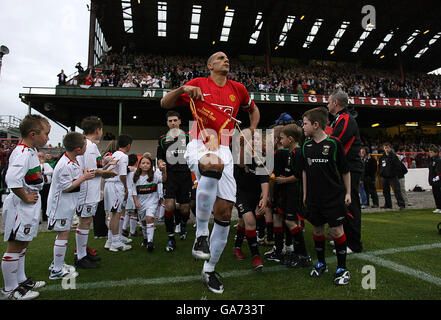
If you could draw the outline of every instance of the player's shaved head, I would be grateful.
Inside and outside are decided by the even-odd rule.
[[[217,55],[221,54],[225,55],[225,53],[221,52],[217,52],[213,54],[208,58],[207,63],[207,65],[212,64],[213,60],[215,59]]]

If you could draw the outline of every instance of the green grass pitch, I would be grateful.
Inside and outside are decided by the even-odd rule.
[[[252,271],[250,254],[246,241],[242,246],[247,259],[238,262],[233,255],[235,229],[232,222],[227,245],[216,269],[223,277],[225,291],[221,296],[208,291],[200,279],[203,262],[194,260],[191,255],[191,249],[194,239],[194,228],[189,223],[187,240],[183,241],[177,238],[177,251],[169,253],[164,250],[167,239],[163,225],[158,226],[155,232],[155,250],[150,253],[140,246],[141,237],[134,238],[132,251],[112,253],[104,249],[105,239],[93,239],[91,230],[89,245],[97,250],[102,260],[98,269],[78,270],[79,275],[71,285],[75,285],[75,289],[63,289],[60,281],[48,281],[48,267],[52,259],[53,242],[56,234],[52,232],[41,232],[30,244],[26,257],[26,274],[34,279],[47,281],[46,287],[41,290],[39,300],[169,300],[283,300],[304,299],[311,300],[344,299],[367,300],[440,299],[441,271],[439,267],[441,244],[441,235],[437,234],[436,226],[441,220],[441,215],[433,214],[431,209],[397,212],[365,213],[362,217],[362,230],[364,249],[363,255],[349,255],[347,265],[351,273],[351,283],[345,287],[336,287],[332,282],[336,266],[336,260],[329,243],[325,249],[330,271],[317,280],[309,276],[310,269],[289,269],[282,265],[264,260],[263,272]],[[312,238],[312,226],[306,223],[305,240],[311,257],[316,261]],[[65,261],[72,265],[76,234],[72,230]],[[260,246],[260,255],[271,248]],[[4,253],[6,245],[4,241],[0,246]],[[365,271],[367,265],[371,265],[370,273]],[[371,287],[365,288],[362,283],[369,283]]]

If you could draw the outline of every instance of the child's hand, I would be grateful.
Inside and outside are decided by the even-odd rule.
[[[265,199],[261,199],[259,202],[257,212],[259,214],[264,214],[265,212],[265,210],[267,206],[267,201]]]
[[[158,167],[162,172],[165,171],[166,167],[166,163],[162,160],[158,160]]]
[[[138,210],[140,210],[141,207],[139,203],[136,201],[135,204],[135,208]]]
[[[83,173],[84,180],[89,180],[94,178],[95,176],[95,172],[94,170],[88,171],[90,170],[84,170]]]
[[[39,193],[37,192],[32,192],[30,193],[25,193],[25,199],[23,199],[24,202],[28,204],[34,204],[38,201],[39,195]]]
[[[348,207],[350,205],[352,201],[351,200],[351,196],[349,193],[345,195],[345,203]]]
[[[103,170],[102,174],[102,178],[106,179],[111,178],[117,176],[117,173],[111,170]]]
[[[285,177],[281,176],[277,177],[274,178],[275,183],[280,184],[286,183],[285,182]]]

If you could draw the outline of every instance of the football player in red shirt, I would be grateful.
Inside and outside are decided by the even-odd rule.
[[[195,120],[191,133],[192,141],[188,144],[185,158],[191,170],[196,175],[198,182],[196,198],[196,216],[197,222],[196,239],[192,251],[193,257],[206,260],[202,272],[202,280],[212,292],[222,294],[225,288],[218,278],[214,269],[226,245],[229,231],[232,209],[236,199],[236,184],[233,174],[233,159],[229,146],[232,134],[221,134],[220,129],[230,130],[234,129],[235,118],[240,108],[249,113],[250,121],[250,131],[256,129],[260,119],[259,111],[243,85],[227,78],[230,67],[227,55],[222,52],[216,52],[208,58],[207,65],[211,75],[207,78],[195,78],[184,85],[170,92],[161,99],[161,107],[167,109],[188,104],[191,98],[196,106],[192,109]],[[204,128],[218,134],[214,147],[203,138]],[[210,244],[208,244],[209,229],[208,224],[212,211],[214,211],[214,224],[210,239]]]

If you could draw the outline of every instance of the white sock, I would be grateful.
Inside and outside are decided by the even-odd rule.
[[[20,252],[18,265],[17,278],[19,284],[27,279],[25,272],[25,260],[26,248]]]
[[[137,218],[134,216],[130,216],[130,233],[133,234],[137,231],[136,230]]]
[[[144,239],[147,240],[147,227],[143,225],[141,225],[141,228],[143,236]]]
[[[161,219],[164,217],[165,207],[164,205],[160,205],[158,209],[158,218]]]
[[[115,234],[117,235],[112,235],[111,239],[113,240],[111,240],[113,245],[114,244],[121,242],[121,240],[119,239],[121,239],[119,234]]]
[[[153,242],[154,230],[154,223],[150,223],[146,225],[147,241],[148,242]]]
[[[198,185],[196,196],[196,217],[197,223],[196,238],[202,235],[209,236],[209,229],[208,227],[209,221],[217,195],[218,180],[214,178],[203,176],[201,176]]]
[[[89,231],[88,229],[81,229],[77,228],[75,237],[76,239],[77,256],[78,260],[80,260],[85,256],[87,255],[87,246]]]
[[[110,229],[109,227],[108,232],[108,241],[112,242],[110,241],[112,241],[112,237],[113,235],[111,230]]]
[[[122,230],[126,230],[129,224],[130,216],[129,214],[125,214],[124,216]]]
[[[56,272],[60,271],[62,268],[64,263],[68,240],[60,240],[56,239],[55,242],[53,251],[54,259],[54,264],[53,271]]]
[[[212,231],[210,239],[210,260],[205,262],[203,268],[204,272],[211,272],[215,270],[215,266],[218,262],[225,247],[227,243],[230,226],[228,221],[224,223],[229,225],[225,226],[220,224],[215,220]]]
[[[18,287],[17,271],[20,257],[20,253],[4,253],[1,266],[4,282],[4,291],[9,291],[13,290]]]
[[[118,234],[121,235],[122,235],[123,226],[124,222],[124,217],[126,216],[121,216],[119,220],[119,225]]]

